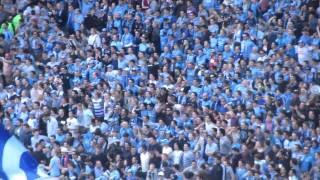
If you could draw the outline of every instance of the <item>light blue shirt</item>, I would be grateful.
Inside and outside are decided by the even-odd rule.
[[[113,170],[110,174],[110,179],[119,180],[120,178],[120,172],[119,174],[118,170]]]
[[[51,166],[50,172],[50,176],[51,176],[55,177],[60,176],[60,159],[56,156],[55,156],[51,158],[50,163],[50,168]]]

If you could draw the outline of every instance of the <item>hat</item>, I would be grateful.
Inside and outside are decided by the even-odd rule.
[[[13,85],[9,85],[8,88],[9,89],[13,89],[15,87]]]
[[[114,137],[113,137],[111,141],[113,143],[120,142],[120,140],[118,138]]]
[[[233,150],[239,150],[241,147],[241,145],[239,144],[233,144],[232,147]]]
[[[170,144],[169,143],[169,140],[167,139],[163,139],[162,141],[161,139],[161,144],[166,145]]]
[[[68,151],[69,150],[65,147],[61,147],[61,149],[60,147],[61,153],[67,153]]]
[[[122,70],[126,71],[129,71],[129,68],[127,67]]]

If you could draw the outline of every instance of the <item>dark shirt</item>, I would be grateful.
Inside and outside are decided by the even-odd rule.
[[[39,162],[43,161],[47,162],[48,160],[45,154],[41,151],[34,151],[32,154],[35,159]]]
[[[223,174],[223,169],[221,165],[219,164],[217,164],[213,166],[210,173],[212,177],[212,179],[218,180],[222,180]]]

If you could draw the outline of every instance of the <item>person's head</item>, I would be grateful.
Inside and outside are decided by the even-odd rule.
[[[74,116],[73,112],[71,110],[68,114],[69,118],[73,118]]]
[[[100,160],[96,160],[95,165],[95,167],[100,168],[102,167],[102,164]]]
[[[211,136],[209,136],[208,135],[207,140],[209,144],[213,143],[213,137]]]
[[[221,162],[221,156],[217,155],[215,156],[216,164],[220,164]]]
[[[68,160],[67,165],[68,170],[73,170],[74,168],[74,163],[70,161],[69,162]]]
[[[305,154],[309,154],[309,148],[308,147],[304,147],[303,150],[304,155]]]
[[[155,164],[153,163],[152,162],[149,166],[149,170],[152,170],[150,171],[155,170]]]
[[[141,148],[141,152],[144,152],[142,153],[146,152],[147,148],[145,145],[142,145]]]
[[[183,147],[184,151],[189,151],[190,145],[187,143],[185,143]]]
[[[197,168],[197,162],[194,160],[193,160],[191,165],[193,169],[194,168]]]
[[[36,136],[40,135],[39,134],[39,129],[34,129],[33,131],[33,135]]]
[[[54,149],[52,149],[51,154],[51,156],[58,156],[58,150]]]
[[[150,143],[153,144],[157,144],[156,137],[155,136],[151,136],[150,139]]]

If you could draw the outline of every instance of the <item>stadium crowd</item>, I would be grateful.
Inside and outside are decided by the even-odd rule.
[[[320,180],[320,18],[319,0],[2,0],[0,7],[0,83],[0,120],[7,130],[16,135],[50,176],[67,179],[126,180],[177,180],[188,179],[211,180]]]

